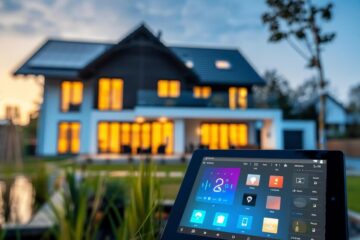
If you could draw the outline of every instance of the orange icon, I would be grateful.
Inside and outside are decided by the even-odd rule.
[[[269,181],[269,187],[272,188],[282,188],[283,186],[283,176],[277,176],[271,175]]]

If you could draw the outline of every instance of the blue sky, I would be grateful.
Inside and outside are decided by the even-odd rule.
[[[0,110],[2,105],[11,103],[21,105],[25,112],[29,111],[34,107],[32,102],[40,97],[41,91],[34,81],[19,79],[14,80],[10,73],[49,37],[57,38],[115,42],[119,40],[128,32],[144,20],[154,32],[162,30],[164,43],[184,45],[237,47],[248,59],[261,75],[267,70],[275,69],[290,81],[291,85],[295,87],[307,79],[313,76],[314,72],[305,68],[305,62],[286,43],[272,44],[267,42],[268,34],[266,27],[262,25],[260,17],[266,6],[264,0],[144,0],[0,0]],[[360,83],[360,29],[359,24],[360,0],[349,0],[345,1],[335,0],[334,19],[330,24],[326,25],[326,29],[336,31],[337,36],[334,42],[326,47],[324,54],[325,70],[326,78],[331,81],[330,89],[333,94],[341,100],[346,102],[349,87]],[[317,0],[318,3],[328,2],[323,0]]]

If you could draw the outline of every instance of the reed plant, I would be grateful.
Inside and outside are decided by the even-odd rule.
[[[56,239],[61,240],[88,240],[97,239],[97,235],[101,221],[97,214],[102,202],[105,188],[104,181],[104,177],[100,175],[96,177],[95,181],[87,181],[87,179],[82,179],[78,177],[73,169],[66,169],[64,188],[61,191],[61,198],[60,205],[50,201],[54,214],[57,227],[53,230]]]
[[[161,217],[159,214],[159,209],[158,205],[161,193],[160,188],[160,184],[156,176],[156,166],[152,163],[141,163],[139,167],[138,171],[133,171],[129,178],[128,186],[130,193],[128,202],[125,208],[124,215],[122,218],[119,214],[118,218],[121,218],[120,225],[118,228],[114,223],[116,219],[113,219],[112,223],[116,239],[126,239],[130,240],[134,239],[148,240],[152,240],[156,239],[160,231],[161,223]]]

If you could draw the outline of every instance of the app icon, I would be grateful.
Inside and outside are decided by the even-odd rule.
[[[257,195],[255,194],[244,194],[243,196],[242,205],[251,206],[255,206],[256,202]]]
[[[308,187],[309,181],[308,183],[309,179],[309,175],[307,174],[299,173],[297,173],[293,175],[293,186],[296,187],[300,188],[304,188]]]
[[[219,204],[225,204],[229,205],[233,203],[234,198],[238,182],[238,179],[240,175],[240,168],[216,168],[210,167],[205,169],[203,174],[202,179],[197,192],[196,199],[199,202]]]
[[[304,221],[298,220],[294,220],[292,224],[292,228],[294,233],[306,233],[307,231],[307,225]]]
[[[293,203],[296,208],[305,208],[308,204],[308,198],[304,197],[296,197],[293,199]]]
[[[260,182],[260,175],[252,174],[248,174],[247,177],[246,185],[249,186],[259,186]]]
[[[275,210],[280,210],[281,202],[281,197],[277,196],[267,196],[266,208],[268,209]]]
[[[279,220],[274,218],[264,218],[263,221],[262,232],[269,233],[271,233],[276,234],[278,230],[278,224]]]
[[[269,181],[269,187],[272,188],[282,188],[283,186],[283,176],[277,176],[271,175]]]
[[[250,230],[252,225],[253,219],[253,217],[251,216],[244,215],[240,215],[238,221],[237,228],[245,230]]]
[[[193,210],[192,215],[190,221],[192,223],[202,224],[204,221],[206,213],[206,211],[200,210]]]
[[[227,223],[228,217],[228,213],[224,213],[218,212],[215,215],[215,217],[213,223],[214,226],[225,227]]]

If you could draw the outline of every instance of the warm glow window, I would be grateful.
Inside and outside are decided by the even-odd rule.
[[[210,97],[211,95],[211,87],[207,86],[195,86],[193,89],[193,94],[195,98],[203,98],[205,99]]]
[[[128,123],[126,122],[100,122],[98,125],[98,150],[100,153],[131,154],[172,154],[174,146],[174,127],[172,122],[168,121],[157,121],[155,122]]]
[[[210,149],[222,149],[239,148],[244,147],[248,145],[248,128],[247,124],[243,123],[202,123],[200,129],[200,141],[201,145]]]
[[[122,79],[112,78],[101,78],[100,80],[99,78],[98,89],[98,109],[103,111],[110,110],[114,111],[115,110],[121,110],[123,107],[123,81]]]
[[[80,130],[81,126],[79,122],[61,122],[58,126],[58,145],[57,149],[59,154],[75,154],[79,153],[80,149]]]
[[[230,87],[229,90],[229,107],[232,109],[240,108],[242,109],[246,109],[248,106],[248,92],[247,88],[243,87]]]
[[[175,98],[179,96],[181,90],[180,81],[176,80],[159,80],[158,83],[158,96],[161,97],[166,97]]]
[[[75,111],[79,111],[82,102],[83,96],[83,83],[79,81],[63,81],[61,84],[61,111],[64,112]]]

